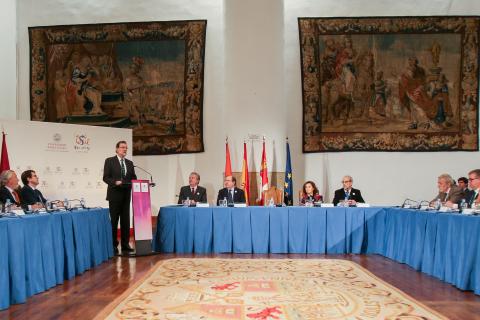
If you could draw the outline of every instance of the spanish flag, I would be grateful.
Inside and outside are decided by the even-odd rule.
[[[249,205],[249,173],[248,168],[247,151],[247,147],[245,141],[244,143],[244,151],[243,158],[242,175],[242,179],[241,184],[245,194],[246,204]]]
[[[262,182],[261,193],[261,205],[264,205],[264,191],[268,190],[268,175],[266,158],[265,143],[265,138],[263,138],[263,146],[262,157],[260,174]]]

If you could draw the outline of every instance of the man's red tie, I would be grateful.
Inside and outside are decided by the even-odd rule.
[[[16,204],[17,203],[20,203],[20,199],[18,193],[15,191],[12,192],[12,193],[15,199]]]

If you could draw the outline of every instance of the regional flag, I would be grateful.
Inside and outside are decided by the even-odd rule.
[[[266,160],[265,141],[265,137],[263,140],[263,146],[261,167],[260,174],[262,182],[261,191],[261,205],[264,205],[264,191],[268,190],[268,179],[267,164]]]
[[[284,194],[284,203],[288,206],[293,206],[293,180],[291,162],[290,150],[289,145],[288,139],[287,137],[286,148],[286,166],[285,173]]]
[[[245,194],[246,204],[249,205],[249,193],[250,195],[249,188],[249,173],[248,168],[247,151],[247,147],[245,141],[244,143],[244,152],[243,157],[242,176],[242,186]]]
[[[225,177],[230,176],[232,176],[231,162],[229,149],[228,142],[228,136],[226,139],[226,157],[225,168],[224,175]]]
[[[2,136],[3,136],[1,153],[0,168],[0,173],[4,171],[5,170],[10,170],[10,166],[9,161],[7,148],[6,141],[6,136],[5,132],[2,132]]]

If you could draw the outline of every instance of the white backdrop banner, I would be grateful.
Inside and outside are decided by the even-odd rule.
[[[29,169],[36,171],[40,181],[38,188],[48,200],[79,199],[83,197],[88,207],[108,207],[108,203],[105,199],[107,186],[103,181],[103,167],[105,158],[115,155],[115,143],[121,140],[127,141],[129,147],[127,158],[131,159],[132,129],[125,129],[54,123],[0,119],[0,125],[6,134],[7,146],[11,170],[15,170],[19,179],[22,172]]]

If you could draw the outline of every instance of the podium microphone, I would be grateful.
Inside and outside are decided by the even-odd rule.
[[[146,173],[149,175],[150,175],[150,185],[151,187],[155,187],[156,185],[157,184],[153,182],[153,178],[151,173],[143,168],[136,165],[134,165],[134,168],[137,168]]]

